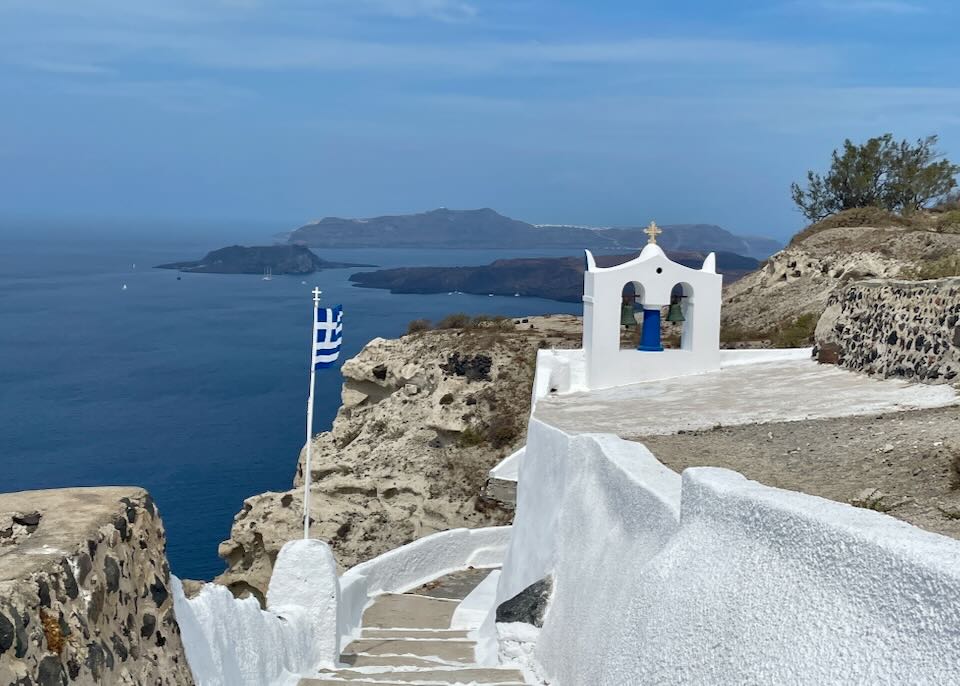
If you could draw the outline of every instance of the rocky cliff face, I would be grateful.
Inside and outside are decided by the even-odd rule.
[[[540,347],[574,347],[580,343],[580,325],[576,317],[555,316],[417,333],[394,340],[375,339],[343,366],[342,406],[331,429],[313,439],[311,535],[329,541],[342,567],[348,567],[427,534],[450,528],[487,526],[509,522],[513,514],[481,495],[488,469],[524,443],[536,351]],[[236,516],[230,537],[219,549],[229,569],[217,579],[239,595],[251,593],[262,600],[277,553],[284,542],[301,535],[303,453],[291,489],[281,493],[270,492],[250,497]]]
[[[13,686],[118,685],[186,686],[193,684],[173,610],[163,525],[149,495],[140,488],[110,488],[68,489],[0,494],[0,683]]]
[[[930,383],[956,383],[960,377],[960,277],[927,281],[863,281],[838,290],[831,296],[816,329],[817,354],[820,361],[839,364],[850,369],[885,377],[899,377]]]
[[[823,230],[793,243],[786,249],[770,257],[763,267],[726,288],[723,305],[724,326],[760,333],[770,332],[805,314],[821,315],[833,290],[849,282],[877,278],[894,278],[919,265],[960,250],[960,234],[941,233],[933,230],[916,230],[903,227],[840,227]]]

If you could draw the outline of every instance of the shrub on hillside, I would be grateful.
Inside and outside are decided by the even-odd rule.
[[[460,447],[473,447],[483,444],[487,439],[484,432],[472,426],[463,430],[460,434],[457,442]]]
[[[917,140],[915,144],[905,140],[896,142],[890,133],[856,144],[847,139],[840,150],[833,150],[830,169],[823,175],[808,170],[806,188],[797,183],[791,185],[792,198],[803,214],[814,223],[841,211],[855,208],[874,207],[908,214],[926,207],[949,194],[958,185],[954,177],[960,172],[960,167],[943,158],[936,148],[938,139],[936,135]]]
[[[487,430],[487,439],[494,448],[501,448],[509,445],[520,436],[520,429],[513,415],[505,413],[501,413],[494,416],[491,420]]]
[[[945,212],[937,218],[936,231],[943,233],[960,233],[960,209],[956,209]]]
[[[472,317],[462,312],[448,315],[439,321],[436,328],[441,329],[489,329],[506,331],[515,329],[515,323],[513,319],[502,315],[491,315],[483,314]]]
[[[948,254],[937,259],[923,262],[916,267],[904,269],[901,273],[901,277],[913,280],[928,280],[960,276],[960,255],[954,254]]]
[[[430,320],[424,319],[417,319],[408,323],[407,334],[413,334],[428,331],[432,328]]]
[[[467,328],[472,322],[471,317],[465,313],[460,312],[448,315],[441,319],[437,324],[436,328],[441,329],[460,329]]]
[[[728,344],[763,341],[769,340],[773,337],[770,332],[762,330],[745,328],[739,325],[724,322],[721,327],[720,338],[721,343]]]
[[[818,320],[818,315],[811,313],[806,313],[794,320],[780,323],[773,341],[774,347],[781,348],[789,348],[804,347],[813,343],[813,338]]]
[[[472,327],[477,328],[488,327],[503,330],[511,330],[515,329],[515,321],[511,318],[501,315],[486,315],[482,314],[475,317],[471,323]]]

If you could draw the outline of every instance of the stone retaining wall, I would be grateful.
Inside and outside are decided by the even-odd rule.
[[[0,683],[15,686],[120,685],[180,686],[194,684],[185,656],[173,608],[163,526],[151,497],[142,489],[128,487],[51,490],[0,494]]]
[[[960,277],[927,281],[868,280],[851,284],[834,291],[817,325],[815,354],[820,362],[837,364],[850,369],[884,377],[900,377],[926,383],[957,383],[960,378]]]

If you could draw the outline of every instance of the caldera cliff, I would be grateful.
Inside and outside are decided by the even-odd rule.
[[[453,317],[448,328],[424,331],[391,340],[375,339],[343,366],[342,404],[331,430],[313,438],[311,535],[330,542],[341,567],[348,567],[433,532],[458,527],[473,527],[509,523],[513,513],[482,494],[487,471],[524,443],[536,351],[544,347],[575,347],[580,341],[579,321],[570,316],[477,322]],[[247,499],[234,521],[230,537],[218,550],[229,568],[217,579],[239,596],[252,594],[262,600],[278,552],[284,543],[301,535],[303,453],[289,491],[263,493]]]

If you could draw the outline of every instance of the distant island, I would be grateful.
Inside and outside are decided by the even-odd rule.
[[[177,270],[185,272],[229,274],[261,274],[269,270],[272,275],[290,274],[295,275],[303,275],[326,269],[364,267],[373,267],[377,265],[332,262],[323,260],[306,247],[299,245],[254,246],[250,247],[236,245],[212,251],[200,260],[179,262],[157,265],[156,268]]]
[[[535,225],[504,216],[489,208],[470,210],[453,210],[442,208],[418,214],[384,216],[362,219],[327,217],[299,228],[283,236],[289,243],[318,248],[408,248],[511,249],[587,248],[594,250],[639,250],[647,243],[642,227],[610,227],[604,228],[558,225]],[[783,248],[782,242],[767,238],[738,236],[716,225],[704,224],[663,225],[664,232],[659,241],[665,250],[684,251],[721,251],[764,259]]]
[[[393,293],[416,294],[459,292],[471,294],[538,297],[567,302],[581,302],[585,259],[581,257],[563,257],[559,258],[527,258],[498,260],[486,266],[399,268],[357,273],[350,276],[350,280],[360,287],[390,289]],[[718,272],[725,274],[724,282],[728,284],[757,269],[760,263],[754,258],[726,252],[716,252]],[[701,267],[707,253],[667,251],[670,258],[685,265],[697,268]],[[611,266],[622,263],[637,255],[596,255],[598,266]]]

